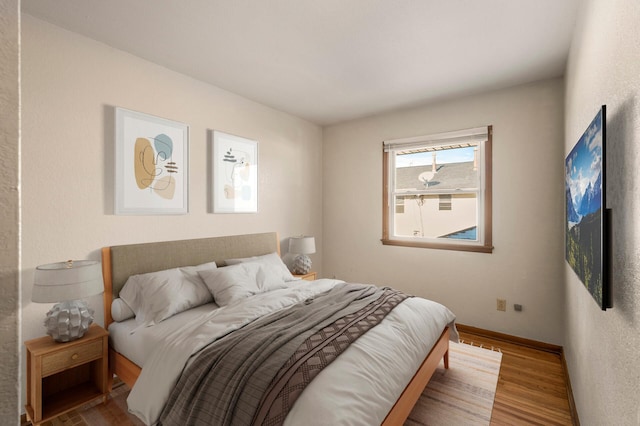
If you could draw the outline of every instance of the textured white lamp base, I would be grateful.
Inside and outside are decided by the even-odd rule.
[[[308,255],[303,254],[299,254],[301,255],[296,256],[294,263],[294,268],[293,272],[297,275],[303,275],[308,273],[311,269],[311,264],[312,264],[311,260]]]
[[[69,342],[81,338],[89,328],[93,321],[93,309],[89,308],[85,301],[77,300],[58,303],[48,312],[44,324],[47,329],[47,334],[51,336],[56,342]]]

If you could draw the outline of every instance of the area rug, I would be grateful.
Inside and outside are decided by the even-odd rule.
[[[450,343],[449,369],[445,370],[442,365],[437,369],[405,423],[405,426],[427,425],[431,426],[444,425],[489,425],[491,417],[502,356],[500,352],[461,343]]]
[[[439,366],[406,422],[404,426],[471,425],[488,425],[490,421],[502,355],[502,353],[461,343],[450,343],[450,354],[449,369],[445,370],[443,366]],[[126,399],[130,390],[124,383],[118,383],[113,390],[107,404],[93,403],[44,423],[42,426],[139,426],[144,424],[140,420],[127,412]]]

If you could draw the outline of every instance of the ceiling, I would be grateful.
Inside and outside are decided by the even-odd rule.
[[[375,114],[563,75],[580,0],[186,0],[22,0],[23,12],[250,99],[322,125],[327,125]]]

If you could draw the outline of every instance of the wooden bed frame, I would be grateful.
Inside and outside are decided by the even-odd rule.
[[[280,255],[280,245],[277,232],[230,236],[106,247],[102,249],[102,263],[104,283],[104,320],[106,329],[112,323],[111,308],[112,301],[116,298],[130,275],[152,272],[176,267],[202,264],[213,260],[220,266],[224,265],[225,259],[250,257],[276,252]],[[444,367],[448,369],[449,328],[445,327],[441,335],[383,422],[385,426],[403,424],[439,364],[440,359],[444,359]],[[110,347],[109,350],[110,390],[114,374],[132,388],[141,372],[140,367]]]

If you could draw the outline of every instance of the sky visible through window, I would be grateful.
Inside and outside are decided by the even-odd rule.
[[[437,164],[457,163],[464,162],[469,162],[474,160],[474,147],[466,147],[464,148],[458,148],[436,151]],[[396,168],[417,166],[430,165],[432,164],[432,152],[419,152],[421,153],[402,154],[396,155]]]

